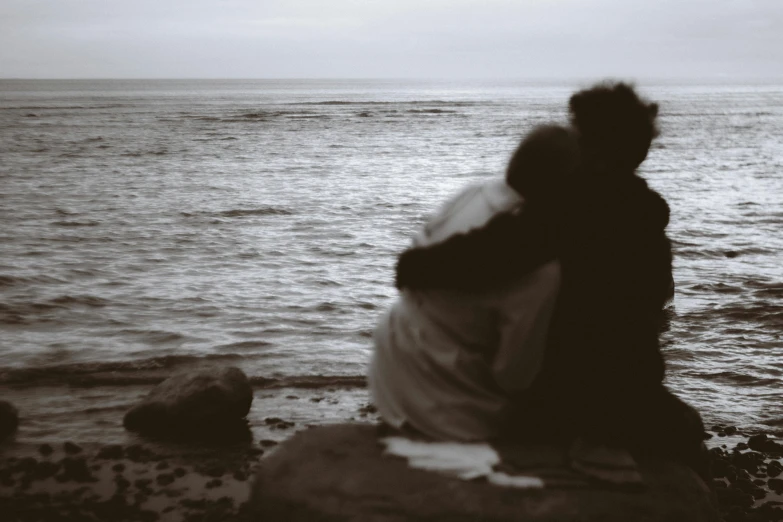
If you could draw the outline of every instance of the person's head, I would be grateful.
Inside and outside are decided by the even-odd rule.
[[[641,99],[634,90],[633,86],[625,83],[605,82],[575,93],[569,100],[569,106],[571,122],[579,134],[579,141],[584,162],[592,165],[596,170],[619,174],[632,173],[645,159],[652,141],[658,134],[655,122],[658,111],[658,105]]]
[[[510,159],[506,172],[506,182],[529,202],[542,203],[553,203],[563,191],[563,186],[575,170],[579,162],[579,147],[575,134],[565,127],[554,125],[543,125],[535,128],[524,138]]]

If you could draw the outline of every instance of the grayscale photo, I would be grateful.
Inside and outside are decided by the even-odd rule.
[[[783,522],[783,31],[781,0],[188,0],[0,0],[0,519],[4,522],[611,522]]]

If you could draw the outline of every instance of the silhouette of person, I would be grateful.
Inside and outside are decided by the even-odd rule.
[[[368,375],[373,400],[386,424],[400,430],[408,429],[435,439],[471,441],[497,437],[509,413],[510,397],[529,387],[540,369],[550,320],[560,284],[560,264],[544,249],[536,249],[531,257],[538,266],[500,288],[479,294],[441,290],[403,290],[398,300],[381,319],[374,333],[375,348]],[[578,161],[578,147],[574,134],[562,127],[549,125],[535,129],[523,140],[509,162],[505,180],[499,179],[468,187],[453,198],[427,223],[414,239],[414,244],[423,247],[437,243],[455,234],[480,227],[498,213],[525,213],[529,204],[554,208],[563,183],[572,175]],[[544,254],[549,259],[540,263],[539,254]]]
[[[581,161],[578,174],[564,189],[563,204],[554,211],[531,204],[524,213],[499,215],[480,228],[453,236],[440,243],[410,249],[402,254],[397,264],[396,283],[402,289],[443,289],[479,293],[500,288],[549,259],[559,259],[563,281],[549,332],[543,368],[532,388],[516,395],[505,435],[517,438],[537,432],[541,437],[567,439],[578,436],[597,442],[629,448],[639,454],[666,456],[687,463],[706,477],[707,473],[703,442],[704,428],[700,415],[663,386],[665,368],[658,337],[664,320],[664,308],[673,291],[671,247],[665,231],[669,218],[669,206],[636,172],[658,131],[655,124],[658,105],[641,100],[631,85],[623,83],[606,83],[575,93],[569,101],[571,122],[578,135]]]

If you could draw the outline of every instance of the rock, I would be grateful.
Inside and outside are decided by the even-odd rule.
[[[245,417],[249,411],[253,396],[252,388],[245,374],[236,367],[214,368],[172,376],[154,388],[146,398],[125,415],[124,424],[127,429],[162,438],[187,439],[235,440],[250,438],[250,432]]]
[[[161,473],[156,477],[156,481],[158,484],[163,486],[168,485],[174,482],[175,478],[174,473]]]
[[[777,493],[783,492],[783,480],[781,479],[780,479],[773,478],[768,481],[768,487]]]
[[[723,431],[727,434],[725,435],[732,435],[736,434],[738,430],[737,429],[735,426],[727,426],[729,427],[725,427]]]
[[[0,442],[1,442],[17,430],[19,422],[18,410],[10,403],[6,401],[0,401]]]
[[[51,455],[54,451],[51,445],[47,444],[44,444],[40,445],[38,450],[41,455],[46,457],[47,456]]]
[[[64,452],[67,454],[72,455],[80,453],[82,450],[82,448],[72,442],[68,441],[66,441],[63,446]]]
[[[101,448],[97,453],[96,458],[101,459],[115,460],[123,458],[124,454],[124,448],[120,445],[108,445]]]
[[[767,440],[767,435],[763,434],[751,436],[748,440],[748,444],[749,448],[755,451],[764,451],[764,446]]]
[[[432,472],[411,469],[403,459],[382,457],[375,427],[370,425],[342,424],[314,428],[297,434],[281,444],[273,454],[262,461],[254,483],[248,508],[253,520],[284,520],[290,522],[328,521],[399,522],[414,520],[418,522],[464,522],[482,520],[497,522],[527,521],[536,522],[573,521],[642,522],[671,521],[696,522],[721,520],[715,500],[708,488],[691,470],[676,464],[646,460],[639,465],[647,487],[642,491],[621,491],[609,488],[524,490],[494,486],[482,481],[465,481]],[[744,501],[753,497],[738,490]]]

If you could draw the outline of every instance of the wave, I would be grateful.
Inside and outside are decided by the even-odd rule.
[[[82,110],[103,109],[107,109],[127,107],[133,106],[129,104],[105,104],[103,105],[82,105],[60,106],[18,106],[0,107],[0,110]]]
[[[13,276],[0,274],[0,288],[18,285],[25,285],[33,283],[36,284],[52,284],[63,283],[66,281],[50,276],[40,275],[27,277],[23,276]]]
[[[217,212],[213,214],[222,217],[239,217],[265,215],[291,215],[295,213],[287,209],[276,207],[260,207],[262,208],[248,209],[235,209]]]
[[[241,354],[224,354],[164,356],[132,361],[77,363],[47,366],[35,368],[0,368],[0,385],[23,387],[68,385],[82,387],[146,385],[155,385],[170,377],[173,372],[193,370],[218,363],[228,363],[245,359]],[[328,388],[363,388],[367,385],[365,375],[295,375],[277,377],[249,376],[249,380],[255,388],[266,389],[291,388],[313,389]]]
[[[343,106],[360,105],[383,106],[416,105],[447,106],[452,107],[462,107],[479,105],[479,102],[459,101],[435,100],[388,101],[357,101],[335,100],[326,100],[328,101],[306,102],[292,102],[287,105],[322,106]]]
[[[101,225],[96,221],[56,221],[51,224],[55,226],[66,227],[92,227]]]

